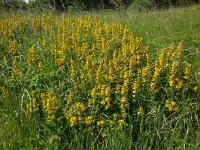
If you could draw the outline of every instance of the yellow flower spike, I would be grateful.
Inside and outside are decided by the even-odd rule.
[[[102,99],[100,102],[101,105],[106,105],[106,103],[105,99]]]
[[[110,97],[106,97],[105,100],[105,102],[109,104],[111,100],[111,98]]]
[[[113,121],[115,122],[117,120],[118,116],[115,112],[113,115]]]
[[[70,126],[73,127],[77,125],[77,118],[74,116],[73,116],[69,118]]]
[[[142,69],[142,79],[145,84],[150,78],[150,66],[149,65],[145,67]]]
[[[8,89],[4,87],[2,87],[1,89],[0,87],[0,93],[1,91],[4,96],[8,94]]]
[[[102,120],[97,121],[97,126],[101,127],[102,129],[105,125],[105,120],[101,119]]]
[[[128,56],[128,49],[127,45],[125,46],[124,47],[123,45],[122,50],[124,61],[126,61]]]
[[[197,92],[199,88],[197,87],[199,86],[194,86],[192,90],[195,92]]]
[[[53,114],[48,114],[47,119],[47,121],[51,121],[55,120],[55,115]]]
[[[67,103],[68,105],[71,104],[75,95],[76,94],[72,91],[71,90],[67,98]]]
[[[27,62],[29,67],[33,65],[35,63],[36,59],[37,59],[36,54],[35,46],[33,44],[32,46],[28,51],[27,58]]]
[[[121,89],[121,85],[120,84],[116,84],[115,92],[116,94],[120,94]]]
[[[170,76],[169,79],[169,83],[170,87],[174,87],[175,85],[175,81],[173,76]]]
[[[88,106],[90,109],[94,108],[95,104],[95,99],[89,99],[88,102]]]
[[[178,58],[180,58],[182,54],[183,45],[183,41],[179,43],[178,50]]]
[[[36,92],[37,91],[33,90],[31,92],[31,97],[34,98],[36,97]]]
[[[159,56],[159,67],[162,68],[163,68],[165,61],[165,49],[162,49],[162,51],[160,55]]]
[[[99,84],[101,83],[101,76],[102,70],[101,71],[102,67],[102,66],[101,64],[98,68],[98,70],[96,72],[96,83]]]
[[[39,105],[36,99],[34,97],[32,100],[32,104],[34,112],[37,112],[39,109]]]
[[[140,79],[139,75],[138,78],[136,78],[133,84],[132,89],[132,96],[135,97],[136,97],[139,90]]]
[[[75,79],[75,75],[76,77],[75,70],[75,64],[73,60],[70,60],[70,78],[73,82]]]
[[[80,115],[84,112],[84,108],[85,109],[83,104],[81,102],[77,102],[77,104],[76,102],[74,106],[77,111],[78,115]]]
[[[121,119],[121,120],[118,121],[120,129],[122,129],[125,123],[125,121]]]
[[[159,93],[159,90],[156,83],[152,82],[150,84],[150,88],[151,92],[157,93],[158,91]]]
[[[137,60],[135,56],[133,56],[130,60],[129,64],[129,68],[131,72],[135,72],[134,71],[136,68],[135,67],[137,63]]]
[[[20,79],[23,75],[22,71],[20,69],[19,64],[17,60],[17,59],[16,55],[13,59],[13,69],[11,78],[14,79],[16,77],[20,77]]]
[[[167,107],[169,111],[176,111],[174,112],[178,111],[178,107],[175,107],[176,103],[172,100],[166,100],[165,105],[166,109]]]
[[[17,55],[17,44],[16,40],[13,40],[9,41],[9,50],[10,54],[14,56]]]
[[[106,95],[105,96],[106,89],[106,85],[102,84],[104,85],[101,85],[101,89],[100,94],[103,99]]]
[[[170,60],[174,61],[176,48],[174,43],[173,43],[170,48],[167,55],[167,59]]]
[[[42,70],[44,69],[44,65],[43,62],[40,61],[38,65],[39,69]]]
[[[106,110],[110,109],[112,105],[111,106],[110,102],[108,102],[105,107]]]
[[[83,119],[81,115],[80,114],[77,118],[79,124],[83,123]]]
[[[97,90],[95,86],[91,91],[91,96],[92,98],[96,98],[97,94]]]
[[[92,62],[91,55],[88,55],[86,59],[86,66],[89,68],[93,67],[92,66]]]
[[[107,136],[107,135],[104,131],[102,134],[101,132],[101,137],[104,138],[108,137]]]
[[[106,87],[105,92],[105,96],[109,97],[111,94],[111,89],[108,87]]]
[[[88,118],[87,116],[85,122],[87,126],[90,126],[93,122],[94,120],[92,116],[88,116]]]
[[[117,70],[118,68],[118,58],[116,50],[113,55],[113,60],[112,60],[114,65],[114,69]]]
[[[32,111],[33,113],[32,108],[30,104],[26,104],[26,107],[29,117],[33,116],[32,115]]]
[[[159,78],[161,71],[161,69],[156,69],[154,73],[152,81],[155,82],[157,82]]]
[[[127,70],[124,74],[124,81],[129,81],[129,72]]]
[[[44,110],[47,114],[48,117],[47,120],[52,121],[53,121],[55,116],[54,115],[54,114],[58,108],[58,104],[57,99],[55,95],[52,93],[50,92],[46,94],[42,93],[41,96],[41,98]]]
[[[185,75],[184,78],[188,80],[190,79],[191,75],[191,65],[187,64],[185,68],[185,73],[184,71]]]
[[[174,87],[175,85],[175,80],[178,68],[177,64],[174,62],[171,67],[170,73],[169,82],[170,87]]]
[[[41,96],[41,98],[44,110],[46,111],[47,99],[48,98],[47,94],[43,93],[42,92],[40,98]]]
[[[128,94],[128,85],[125,81],[124,83],[121,90],[121,95],[126,97]]]
[[[151,58],[149,54],[146,54],[147,65],[148,67],[151,63]]]
[[[109,68],[108,79],[108,81],[113,82],[114,78],[113,77],[113,67],[111,65]]]
[[[122,96],[121,100],[120,103],[121,101],[121,106],[123,107],[127,107],[126,106],[128,102],[127,103],[127,98],[124,96]]]
[[[140,106],[137,110],[137,114],[138,116],[142,116],[144,113],[144,111],[142,107]]]
[[[57,58],[56,61],[56,63],[59,68],[63,68],[64,66],[64,58]]]
[[[176,87],[175,85],[176,89],[178,89],[179,90],[183,88],[184,86],[184,84],[182,80],[178,79],[177,78]]]

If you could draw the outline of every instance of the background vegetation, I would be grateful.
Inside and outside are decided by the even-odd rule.
[[[198,4],[200,0],[38,0],[30,1],[28,6],[24,3],[15,1],[16,0],[12,0],[8,2],[2,0],[0,3],[4,4],[5,6],[9,8],[10,7],[21,8],[25,9],[31,5],[32,6],[38,5],[49,6],[55,9],[64,10],[69,10],[73,9],[78,10],[87,10],[111,9],[115,9],[119,10],[120,9],[125,9],[129,7],[133,7],[131,8],[137,10],[151,9],[155,9],[168,8],[174,6],[181,6],[194,4]]]

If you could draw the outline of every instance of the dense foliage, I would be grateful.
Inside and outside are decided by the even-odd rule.
[[[74,9],[79,10],[87,10],[110,9],[124,9],[132,5],[137,9],[158,8],[167,8],[173,6],[179,6],[186,5],[195,4],[199,3],[199,0],[38,0],[30,1],[29,5],[24,4],[25,3],[14,1],[16,0],[12,0],[8,2],[4,1],[0,2],[1,3],[2,3],[8,7],[13,6],[11,7],[26,9],[26,7],[30,6],[30,5],[35,6],[42,5],[44,4],[45,6],[48,5],[55,9],[64,10]]]

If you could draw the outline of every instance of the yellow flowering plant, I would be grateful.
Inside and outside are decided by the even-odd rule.
[[[151,58],[151,51],[149,47],[144,45],[142,38],[135,37],[131,31],[126,27],[120,24],[116,24],[110,25],[98,19],[98,17],[74,17],[63,14],[62,18],[51,13],[27,18],[13,16],[10,20],[0,21],[0,39],[4,46],[5,51],[0,51],[0,61],[6,63],[10,68],[2,68],[6,76],[6,80],[0,80],[7,85],[8,89],[1,88],[2,93],[9,95],[9,90],[13,89],[20,93],[24,94],[24,88],[29,92],[23,102],[26,106],[26,113],[30,116],[37,114],[32,119],[41,119],[40,123],[52,126],[56,129],[69,130],[86,130],[97,135],[101,133],[103,139],[107,137],[106,130],[112,122],[112,127],[121,130],[125,129],[126,125],[134,123],[139,125],[140,118],[152,110],[152,101],[162,107],[164,111],[172,113],[181,111],[181,102],[185,99],[193,97],[196,98],[199,91],[199,76],[193,74],[191,65],[182,57],[183,49],[182,41],[179,46],[172,45],[169,49],[162,49],[155,61]],[[31,91],[34,91],[31,96]]]

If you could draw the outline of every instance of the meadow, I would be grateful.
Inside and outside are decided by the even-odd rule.
[[[159,10],[143,12],[137,12],[130,8],[123,11],[108,10],[76,13],[61,13],[45,12],[41,13],[25,12],[10,12],[0,11],[0,143],[0,149],[104,149],[200,149],[200,143],[200,67],[200,33],[200,5],[195,5],[190,7],[180,8],[173,8],[166,10]]]

